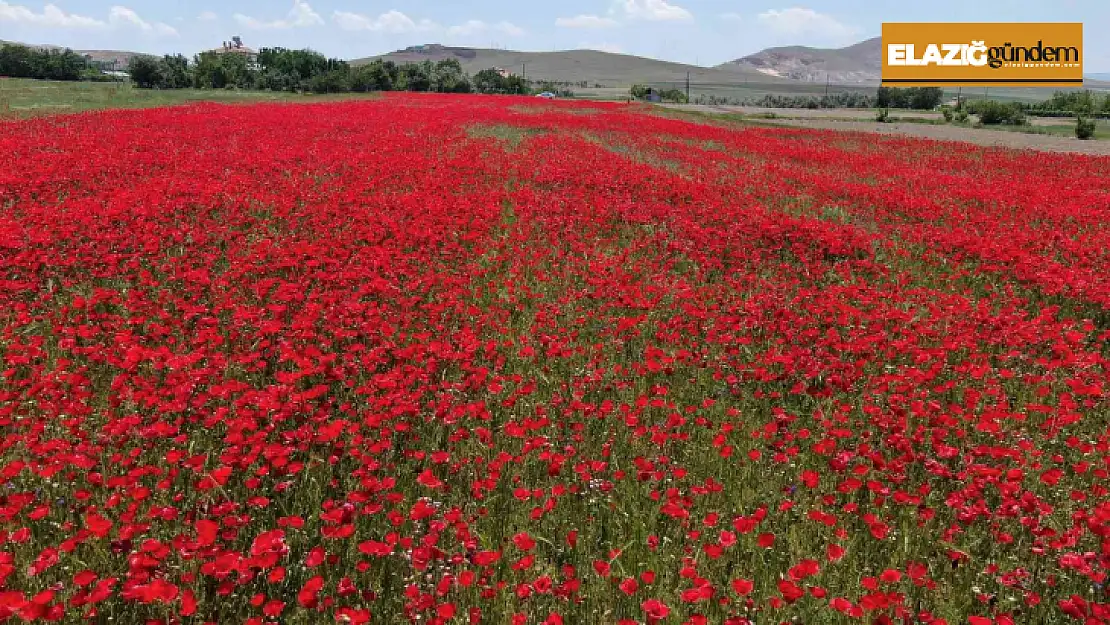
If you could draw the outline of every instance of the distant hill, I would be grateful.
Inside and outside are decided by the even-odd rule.
[[[93,61],[105,63],[115,63],[119,69],[125,69],[132,58],[139,56],[153,56],[136,52],[112,50],[74,50],[76,53],[87,56]],[[46,44],[30,44],[0,40],[0,44],[12,44],[47,50],[52,49],[62,50],[65,47]]]
[[[719,65],[717,69],[756,71],[768,76],[806,82],[829,82],[837,84],[877,84],[881,77],[881,38],[876,37],[844,48],[826,49],[797,46],[771,48]]]
[[[548,52],[530,52],[442,46],[434,44],[426,46],[415,46],[380,56],[352,60],[353,64],[363,64],[379,58],[400,63],[417,63],[425,60],[436,61],[452,58],[457,59],[465,71],[471,74],[490,68],[502,68],[517,74],[526,74],[528,78],[564,82],[586,81],[589,85],[622,86],[638,83],[663,84],[685,82],[688,72],[692,83],[742,83],[746,80],[774,83],[786,81],[743,68],[718,69],[696,66],[629,55],[590,50],[572,50]]]

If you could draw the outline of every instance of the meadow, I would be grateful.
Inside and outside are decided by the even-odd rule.
[[[0,121],[0,622],[299,623],[928,624],[1102,623],[1110,621],[1110,434],[1110,158],[1017,151],[889,136],[665,118],[647,107],[500,97],[387,94],[374,101],[192,105]]]
[[[86,112],[95,110],[162,107],[203,102],[234,103],[298,102],[373,99],[377,94],[310,95],[294,93],[224,89],[173,89],[163,90],[138,88],[128,82],[89,82],[37,80],[0,77],[0,119],[21,119],[38,116]]]

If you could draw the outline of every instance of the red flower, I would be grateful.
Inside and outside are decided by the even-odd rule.
[[[663,603],[657,599],[649,599],[642,602],[641,607],[645,612],[649,622],[656,622],[664,619],[670,614],[670,609]]]
[[[746,596],[752,592],[754,588],[754,584],[751,580],[741,579],[734,579],[731,583],[733,590],[742,597]]]
[[[479,552],[474,555],[474,562],[477,566],[484,567],[490,566],[498,561],[501,556],[501,552],[489,551],[482,551],[484,552]]]

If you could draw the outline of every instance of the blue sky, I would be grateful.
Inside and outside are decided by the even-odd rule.
[[[55,0],[47,3],[33,0],[0,0],[0,39],[54,44],[86,49],[123,49],[157,53],[180,52],[187,54],[214,47],[237,33],[250,46],[310,47],[334,57],[353,58],[385,52],[421,42],[532,50],[594,48],[711,66],[774,45],[842,46],[879,34],[882,21],[1081,21],[1086,24],[1085,69],[1089,72],[1110,72],[1110,41],[1096,35],[1100,27],[1110,26],[1110,3],[1105,0],[1057,0],[1053,2],[1026,0],[931,0],[924,2],[860,0],[802,0],[798,3],[778,0],[564,0],[552,3],[514,0],[474,0],[467,2],[432,0]]]

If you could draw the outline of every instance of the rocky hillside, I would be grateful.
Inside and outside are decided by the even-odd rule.
[[[719,69],[739,69],[754,70],[769,76],[808,82],[830,82],[838,84],[871,84],[880,82],[881,68],[881,39],[877,37],[844,48],[828,49],[794,46],[770,48],[720,65]]]

